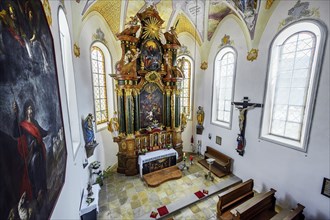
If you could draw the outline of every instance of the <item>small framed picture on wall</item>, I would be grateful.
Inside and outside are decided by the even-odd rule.
[[[326,178],[324,178],[322,186],[321,194],[322,194],[330,198],[330,179]]]

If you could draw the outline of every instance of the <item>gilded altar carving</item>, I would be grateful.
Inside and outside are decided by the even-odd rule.
[[[138,173],[137,165],[137,161],[139,154],[143,154],[148,152],[170,147],[173,147],[179,153],[179,162],[182,158],[182,154],[180,98],[180,88],[183,75],[181,71],[176,65],[176,61],[177,51],[181,45],[177,38],[176,29],[178,22],[169,31],[162,33],[162,28],[163,21],[154,7],[150,6],[143,11],[136,14],[127,25],[125,29],[116,35],[121,44],[122,54],[121,58],[115,65],[116,73],[109,75],[115,79],[116,94],[117,96],[117,109],[119,125],[119,136],[113,139],[119,144],[118,162],[119,166],[117,172],[129,175],[134,175]]]

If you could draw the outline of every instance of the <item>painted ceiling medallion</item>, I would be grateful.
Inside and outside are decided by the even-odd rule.
[[[142,36],[144,39],[149,38],[155,38],[159,40],[159,32],[161,28],[162,22],[153,17],[151,17],[145,21],[145,26],[143,28],[143,32]]]
[[[301,0],[298,0],[296,3],[288,12],[289,17],[288,17],[281,22],[279,26],[279,30],[280,29],[285,26],[292,22],[300,19],[304,17],[320,17],[320,13],[318,8],[309,8],[309,2],[301,2]]]
[[[234,42],[230,40],[230,36],[225,34],[221,41],[220,47],[222,47],[228,45],[232,45],[233,43]]]
[[[98,40],[106,44],[107,44],[107,41],[106,41],[104,32],[100,29],[102,28],[98,28],[96,31],[96,33],[94,33],[92,39],[94,40]]]
[[[179,50],[178,53],[179,57],[181,55],[189,55],[190,53],[190,52],[187,47],[188,46],[182,45]]]
[[[257,59],[258,55],[258,49],[253,49],[255,48],[251,49],[248,53],[247,58],[247,60],[252,62],[253,61]]]

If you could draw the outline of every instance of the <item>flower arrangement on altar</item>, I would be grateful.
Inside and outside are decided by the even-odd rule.
[[[186,161],[187,157],[186,158],[186,153],[184,152],[183,156],[183,160]]]
[[[100,161],[95,161],[91,163],[89,167],[92,169],[98,169],[100,166]]]

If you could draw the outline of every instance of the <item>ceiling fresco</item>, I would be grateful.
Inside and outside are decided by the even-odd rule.
[[[209,8],[208,21],[208,28],[207,39],[210,41],[218,25],[227,15],[231,14],[235,14],[233,10],[226,4],[220,1],[212,1]]]
[[[201,47],[202,41],[194,25],[190,20],[184,13],[180,13],[176,18],[175,24],[179,20],[178,25],[176,29],[177,34],[178,34],[186,32],[193,36],[194,39]]]
[[[253,47],[257,47],[260,37],[263,32],[264,28],[270,17],[273,10],[269,10],[274,6],[273,2],[279,2],[274,0],[184,0],[129,0],[125,1],[115,0],[88,0],[85,4],[83,15],[84,20],[89,14],[97,12],[105,19],[114,35],[123,30],[130,21],[138,12],[142,12],[146,8],[152,5],[156,8],[164,22],[161,28],[164,32],[179,21],[177,27],[177,34],[184,33],[188,33],[201,45],[206,42],[211,41],[218,26],[229,15],[234,16],[244,33],[249,49]]]
[[[205,21],[204,23],[205,11],[205,6],[206,0],[188,0],[184,1],[173,1],[175,11],[177,12],[182,11],[190,20],[194,25],[200,38],[203,40],[204,38],[204,27]]]
[[[89,5],[89,7],[83,15],[83,19],[85,19],[90,13],[95,12],[99,13],[105,20],[109,26],[114,35],[120,31],[121,8],[121,4],[125,2],[123,1],[102,0],[97,0],[99,1],[94,1],[94,4],[89,1],[87,1],[86,6]]]

